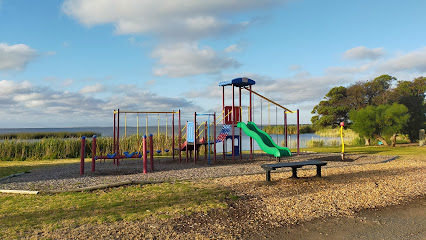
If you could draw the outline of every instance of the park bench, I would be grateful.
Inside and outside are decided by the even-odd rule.
[[[315,176],[321,177],[321,166],[323,166],[327,164],[328,163],[316,160],[308,160],[310,161],[295,162],[281,163],[269,164],[265,164],[261,165],[262,168],[266,170],[266,181],[271,181],[270,172],[279,168],[290,167],[292,168],[292,178],[298,178],[297,175],[297,169],[308,165],[316,165],[317,167],[317,175]]]

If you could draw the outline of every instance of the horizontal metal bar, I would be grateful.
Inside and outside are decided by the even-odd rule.
[[[150,112],[146,111],[121,111],[118,113],[140,113],[144,114],[142,113],[149,114],[158,114],[173,113],[179,113],[177,112],[165,112],[157,111],[159,112],[153,111]]]
[[[251,90],[248,88],[243,88],[246,89],[248,91],[249,91],[262,98],[274,104],[279,107],[284,109],[284,110],[292,112],[292,111],[287,108],[286,108],[283,106],[267,98],[262,95],[255,92],[256,91]]]

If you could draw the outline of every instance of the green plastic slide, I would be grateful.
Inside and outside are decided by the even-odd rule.
[[[261,130],[257,127],[255,123],[249,121],[246,125],[244,122],[238,122],[237,127],[241,128],[248,136],[253,138],[258,144],[259,146],[265,153],[273,155],[276,157],[280,157],[291,156],[291,151],[287,148],[278,146],[267,133]]]

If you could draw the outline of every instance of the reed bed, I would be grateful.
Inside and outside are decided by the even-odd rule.
[[[8,140],[15,139],[33,139],[54,138],[79,138],[83,136],[91,136],[95,135],[99,136],[102,134],[98,133],[89,131],[83,131],[79,132],[45,132],[25,133],[14,133],[0,134],[0,139],[6,140],[7,138]]]
[[[81,138],[60,139],[54,138],[46,138],[34,141],[8,140],[0,141],[0,160],[6,161],[19,160],[17,161],[32,160],[63,159],[70,158],[79,158],[81,149]],[[153,147],[155,155],[172,155],[172,136],[166,136],[163,132],[158,135],[153,135]],[[121,137],[119,142],[120,152],[128,151],[129,153],[134,152],[142,152],[142,146],[143,136],[137,136],[136,134],[126,137]],[[112,154],[114,150],[113,137],[98,137],[96,152],[98,156],[101,155]],[[91,157],[92,147],[92,138],[86,139],[85,157]],[[175,148],[179,148],[179,141],[177,137],[175,137]],[[204,153],[204,147],[200,147],[200,153]],[[147,139],[148,149],[149,149],[151,143]],[[156,150],[161,150],[161,153],[157,154]],[[186,139],[181,139],[182,144]],[[167,148],[170,152],[164,152]]]
[[[269,126],[265,126],[261,129],[264,131],[269,134],[284,134],[284,125],[273,126],[271,125]],[[299,130],[299,131],[301,134],[308,133],[315,133],[315,132],[310,124],[306,124],[308,125],[300,125]],[[297,126],[295,125],[289,125],[288,124],[287,129],[288,134],[297,134]]]

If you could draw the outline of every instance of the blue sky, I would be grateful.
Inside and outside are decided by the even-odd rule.
[[[187,121],[194,112],[221,112],[221,90],[217,83],[246,75],[256,81],[254,90],[291,109],[301,109],[301,123],[310,123],[312,109],[332,87],[349,85],[359,81],[369,80],[383,74],[389,74],[400,80],[407,80],[426,75],[426,14],[426,2],[418,0],[396,1],[378,1],[254,0],[218,0],[212,1],[182,0],[121,0],[58,0],[44,1],[0,0],[0,128],[28,127],[112,126],[112,109],[138,111],[167,111],[181,109]],[[260,122],[260,100],[254,97],[255,122]],[[267,121],[267,105],[263,102],[263,122]],[[227,89],[227,104],[231,104],[231,91]],[[275,109],[271,109],[271,122],[275,123]],[[243,94],[243,105],[248,105],[247,93]],[[129,116],[129,125],[135,124],[135,118]],[[290,116],[290,122],[295,122],[295,116]]]

